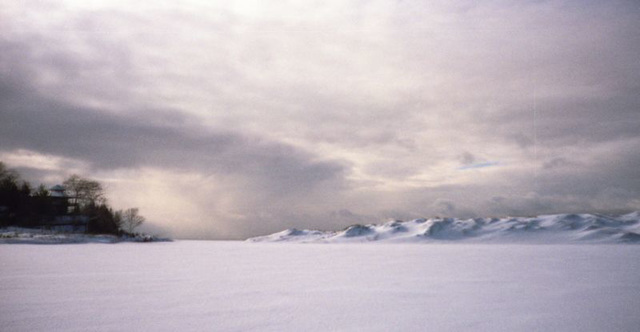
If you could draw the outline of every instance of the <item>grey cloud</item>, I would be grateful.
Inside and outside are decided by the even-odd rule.
[[[488,192],[500,193],[487,201],[486,205],[490,214],[532,215],[544,213],[593,212],[615,212],[637,210],[640,206],[640,182],[636,173],[640,166],[640,159],[634,154],[628,153],[631,145],[638,144],[637,140],[609,150],[587,152],[591,157],[580,163],[560,157],[552,159],[542,165],[537,174],[529,174],[519,173],[502,175],[503,179],[497,179],[481,188],[467,188],[471,190],[478,190],[483,196]],[[481,205],[475,209],[483,215]]]
[[[437,199],[432,205],[436,212],[445,216],[451,216],[456,214],[456,207],[455,203],[449,200],[441,199]]]
[[[637,175],[640,168],[640,158],[635,154],[629,153],[629,148],[639,142],[637,141],[628,142],[627,146],[623,145],[604,152],[592,153],[588,165],[576,165],[572,167],[566,167],[559,171],[541,172],[536,180],[539,184],[541,193],[548,194],[554,193],[558,194],[577,195],[592,198],[607,188],[621,188],[633,192],[640,198],[640,180]]]
[[[638,209],[640,190],[637,150],[640,124],[640,54],[639,11],[634,1],[489,3],[401,1],[378,11],[361,11],[363,4],[348,3],[332,14],[330,3],[313,5],[325,9],[317,15],[311,5],[264,12],[265,17],[247,16],[223,4],[178,5],[165,10],[149,5],[136,12],[104,3],[93,10],[70,11],[54,5],[46,11],[14,4],[23,15],[8,15],[9,33],[0,31],[0,122],[0,150],[25,149],[88,161],[96,171],[158,167],[172,172],[191,171],[229,192],[205,191],[192,199],[207,215],[223,224],[235,238],[301,225],[328,228],[376,218],[412,218],[438,214],[473,215],[603,211],[609,209]],[[209,203],[212,194],[233,198],[224,215]],[[457,164],[469,165],[488,160],[500,166],[454,173]]]
[[[564,167],[572,165],[574,163],[563,157],[556,157],[544,162],[542,166],[543,169],[551,169]]]
[[[7,150],[25,149],[87,161],[96,169],[138,168],[142,166],[178,169],[194,169],[206,173],[237,174],[253,178],[261,189],[276,195],[286,195],[306,190],[324,181],[340,181],[345,171],[343,165],[334,162],[314,161],[317,157],[289,146],[228,131],[213,132],[202,127],[181,125],[183,117],[167,110],[154,110],[148,114],[153,120],[147,120],[138,116],[124,116],[73,105],[39,96],[35,91],[23,86],[19,82],[3,80],[0,120],[0,148]]]
[[[635,92],[630,92],[620,95],[612,96],[604,100],[566,101],[541,103],[536,126],[540,144],[561,145],[573,145],[583,143],[598,143],[623,139],[637,136],[637,130],[640,126],[640,114],[637,108],[640,104],[640,98]]]
[[[0,151],[9,152],[24,149],[88,162],[94,170],[136,169],[145,167],[168,170],[174,172],[194,172],[213,176],[218,189],[203,189],[212,196],[193,197],[193,193],[184,192],[184,196],[198,203],[202,212],[201,228],[180,227],[163,223],[153,230],[164,228],[177,236],[191,238],[242,238],[276,231],[289,220],[304,225],[311,221],[322,222],[330,219],[304,214],[304,208],[299,212],[294,211],[317,199],[321,201],[323,197],[336,196],[348,186],[345,177],[347,169],[343,163],[319,160],[317,156],[290,146],[260,138],[227,131],[216,131],[192,125],[181,125],[186,121],[167,110],[149,113],[154,119],[148,121],[138,116],[116,115],[44,98],[25,88],[18,88],[28,93],[4,92],[0,105]],[[230,209],[244,215],[243,219],[226,218],[214,203],[221,198],[234,202]],[[43,179],[53,171],[22,169],[30,180]],[[16,82],[9,82],[12,88],[20,87]]]
[[[374,217],[354,212],[348,209],[340,209],[342,210],[332,211],[328,214],[328,220],[331,220],[332,224],[337,225],[363,224],[372,223],[376,222],[378,220]]]
[[[486,172],[481,169],[472,171],[477,173],[475,182],[456,185],[443,185],[420,189],[410,190],[396,194],[401,202],[398,206],[405,210],[414,211],[424,216],[446,214],[458,217],[500,215],[534,215],[548,213],[591,212],[602,213],[631,211],[640,208],[640,181],[637,175],[640,168],[640,158],[634,153],[630,153],[631,146],[639,144],[637,139],[623,144],[617,144],[613,147],[596,151],[572,152],[581,155],[588,153],[589,158],[583,159],[573,155],[565,157],[571,161],[566,161],[561,157],[551,159],[546,163],[542,163],[536,173],[532,167],[527,171],[509,170]]]
[[[533,146],[534,144],[534,140],[530,137],[522,133],[509,133],[505,135],[506,140],[513,140],[520,148],[524,149],[528,149],[528,148]]]
[[[464,152],[459,158],[462,165],[468,165],[472,164],[476,161],[476,157],[472,154],[468,152]]]
[[[555,149],[580,145],[594,145],[637,137],[637,130],[640,126],[640,114],[637,109],[640,105],[640,98],[634,92],[630,92],[600,99],[591,100],[587,97],[583,100],[551,100],[539,101],[535,111],[533,108],[518,110],[506,109],[485,119],[489,123],[496,123],[496,126],[484,126],[479,128],[485,137],[495,137],[504,143],[514,143],[522,149],[531,150],[534,146],[538,149]]]

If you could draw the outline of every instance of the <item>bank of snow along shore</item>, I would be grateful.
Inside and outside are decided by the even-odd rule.
[[[144,234],[126,235],[119,236],[104,234],[91,234],[53,231],[49,230],[13,227],[0,228],[0,244],[62,244],[85,243],[110,243],[133,242],[162,242],[171,241],[171,239],[165,238],[161,238],[151,235]]]

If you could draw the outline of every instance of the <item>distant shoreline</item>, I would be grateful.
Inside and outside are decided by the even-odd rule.
[[[132,236],[126,235],[119,236],[108,234],[92,234],[68,232],[63,232],[41,229],[14,227],[0,228],[0,244],[70,244],[93,243],[105,243],[110,244],[130,242],[148,243],[149,242],[171,242],[173,239],[165,238],[161,238],[156,236],[145,234],[137,234]]]

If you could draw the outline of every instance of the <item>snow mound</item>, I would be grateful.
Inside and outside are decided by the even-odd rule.
[[[251,242],[293,242],[332,243],[382,241],[387,242],[440,242],[455,241],[478,242],[513,242],[536,243],[640,243],[640,213],[635,212],[620,216],[609,216],[597,214],[559,214],[528,217],[478,218],[468,219],[446,218],[417,219],[409,221],[394,220],[382,224],[352,225],[341,231],[326,231],[289,229],[275,234],[247,239]]]
[[[85,243],[108,243],[131,242],[150,242],[171,241],[168,239],[159,238],[149,235],[124,236],[104,235],[98,235],[78,233],[68,233],[52,231],[40,229],[36,229],[13,227],[0,228],[0,244],[5,243],[40,244],[62,244]]]

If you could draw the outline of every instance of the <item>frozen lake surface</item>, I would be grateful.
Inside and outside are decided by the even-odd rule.
[[[0,324],[2,331],[368,331],[636,331],[640,325],[640,246],[626,245],[404,244],[318,244],[179,241],[170,243],[72,244],[58,245],[0,244]]]

